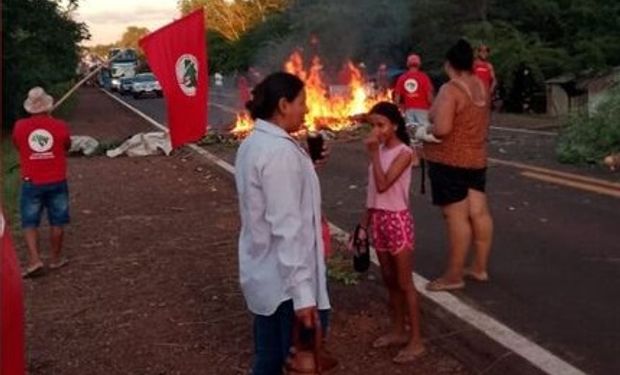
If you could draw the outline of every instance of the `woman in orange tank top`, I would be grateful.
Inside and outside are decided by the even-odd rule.
[[[473,50],[470,44],[464,40],[460,40],[448,51],[445,69],[451,80],[442,87],[430,113],[432,125],[431,132],[443,142],[424,146],[424,157],[428,160],[433,200],[434,204],[441,207],[447,228],[449,243],[449,256],[447,268],[442,276],[426,285],[428,290],[433,291],[462,289],[465,285],[464,277],[479,281],[488,281],[487,265],[492,242],[493,224],[485,195],[487,155],[487,140],[489,125],[490,109],[489,90],[473,72]],[[466,268],[465,263],[469,249],[473,244],[475,255],[472,265]]]

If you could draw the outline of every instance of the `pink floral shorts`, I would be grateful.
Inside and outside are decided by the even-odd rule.
[[[391,211],[371,209],[371,233],[373,245],[378,252],[389,252],[392,254],[396,254],[404,250],[413,250],[414,240],[414,225],[412,217],[409,210],[397,211]]]

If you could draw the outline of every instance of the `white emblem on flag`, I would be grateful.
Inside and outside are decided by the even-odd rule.
[[[405,89],[408,93],[413,94],[413,93],[417,92],[419,86],[417,80],[410,78],[405,81],[404,86]]]
[[[50,132],[44,129],[37,129],[30,133],[28,139],[29,147],[35,152],[40,153],[47,152],[52,148],[54,143],[54,139]]]
[[[189,54],[184,54],[177,60],[176,67],[176,75],[179,86],[185,95],[190,96],[195,96],[197,91],[198,81],[199,67],[197,58],[193,55]]]

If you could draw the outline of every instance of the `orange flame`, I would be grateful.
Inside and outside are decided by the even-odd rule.
[[[350,73],[350,83],[345,86],[328,86],[323,77],[323,66],[319,57],[315,56],[311,62],[310,68],[306,71],[302,55],[299,51],[295,51],[284,65],[284,70],[299,77],[305,84],[308,112],[305,118],[307,130],[313,130],[328,129],[332,131],[340,131],[353,125],[352,117],[369,111],[372,106],[380,101],[390,100],[391,92],[373,95],[366,87],[362,73],[351,61],[347,62],[347,68]],[[232,132],[236,136],[245,136],[253,126],[246,113],[237,116],[237,122]]]
[[[230,132],[237,138],[243,138],[249,134],[253,128],[254,124],[253,121],[247,112],[243,112],[237,115],[237,119],[234,127]]]

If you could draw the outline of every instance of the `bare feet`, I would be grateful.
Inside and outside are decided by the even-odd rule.
[[[473,280],[480,282],[485,282],[489,281],[489,277],[487,272],[485,271],[480,272],[476,271],[472,268],[466,268],[464,271],[464,276],[465,276]]]
[[[411,342],[404,348],[399,351],[396,357],[392,361],[398,364],[403,364],[410,363],[414,361],[418,358],[426,353],[426,350],[423,344],[419,343],[415,343]]]
[[[426,286],[427,291],[446,291],[463,289],[465,287],[465,283],[461,280],[453,281],[443,278],[439,278],[435,280],[430,282]]]
[[[381,336],[372,343],[373,348],[381,348],[393,346],[399,346],[407,344],[409,340],[408,336],[404,333],[389,333]]]

